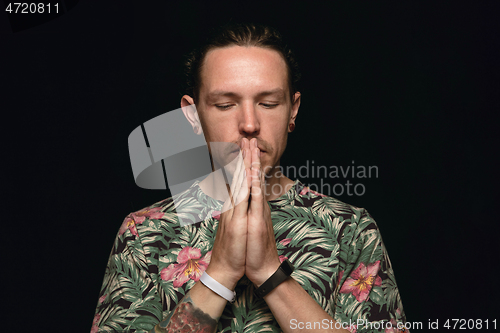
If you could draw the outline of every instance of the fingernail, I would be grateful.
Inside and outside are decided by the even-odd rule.
[[[242,153],[243,157],[244,159],[246,155],[246,151],[244,148]]]
[[[257,143],[257,139],[254,139],[254,146],[257,147],[258,146]]]

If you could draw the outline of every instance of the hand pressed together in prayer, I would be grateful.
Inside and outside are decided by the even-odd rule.
[[[242,158],[238,163],[230,187],[230,195],[224,204],[213,247],[211,261],[207,269],[207,273],[232,291],[239,280],[244,274],[257,288],[268,279],[280,266],[280,262],[275,241],[270,209],[265,196],[265,180],[260,160],[260,152],[255,138],[249,140],[245,138],[241,141]]]

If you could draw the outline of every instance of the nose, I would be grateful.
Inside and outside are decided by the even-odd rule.
[[[253,103],[244,103],[241,110],[239,122],[239,130],[242,135],[246,137],[252,137],[258,135],[260,130],[260,126],[259,117],[256,109]]]

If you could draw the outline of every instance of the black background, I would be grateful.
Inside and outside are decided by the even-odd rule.
[[[392,261],[408,321],[424,323],[438,319],[441,328],[446,319],[498,319],[498,229],[496,173],[498,169],[497,125],[499,106],[499,86],[498,1],[429,3],[345,2],[326,5],[309,1],[260,4],[253,2],[215,4],[201,1],[174,2],[74,1],[65,14],[39,25],[13,32],[14,23],[27,18],[8,18],[4,11],[0,12],[2,147],[2,272],[7,328],[89,332],[109,252],[124,216],[169,196],[165,191],[144,190],[135,186],[128,155],[127,139],[130,132],[145,121],[179,107],[181,94],[179,86],[182,55],[189,51],[208,29],[233,19],[271,24],[284,34],[297,54],[303,75],[300,90],[303,96],[295,131],[291,135],[281,164],[300,166],[313,159],[315,165],[336,166],[362,165],[379,167],[378,178],[350,180],[366,186],[364,196],[339,195],[338,199],[367,209],[377,221]],[[319,178],[300,179],[305,183],[319,183]]]

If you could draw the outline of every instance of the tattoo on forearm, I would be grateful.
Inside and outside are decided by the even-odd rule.
[[[213,318],[212,317],[195,306],[188,292],[177,305],[169,316],[157,325],[155,327],[151,332],[159,333],[186,332],[214,333],[217,326],[218,320]]]

